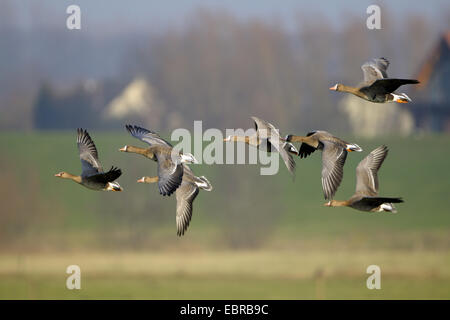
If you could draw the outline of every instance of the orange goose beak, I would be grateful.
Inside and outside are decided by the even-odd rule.
[[[137,182],[140,183],[144,183],[145,181],[145,177],[141,177],[143,178],[138,179]]]
[[[337,89],[337,84],[333,86],[328,89],[331,90],[336,91]]]

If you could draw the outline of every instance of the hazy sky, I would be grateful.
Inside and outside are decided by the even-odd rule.
[[[295,16],[299,13],[320,13],[320,17],[327,19],[339,28],[339,20],[346,14],[365,17],[367,7],[371,4],[378,4],[384,10],[390,10],[389,14],[400,20],[405,13],[411,13],[428,16],[438,20],[450,12],[450,0],[419,1],[397,0],[393,1],[353,0],[324,0],[320,1],[280,0],[167,0],[133,0],[129,1],[115,0],[64,0],[60,1],[48,0],[35,1],[31,0],[17,2],[10,0],[0,0],[0,4],[7,4],[13,8],[15,26],[27,29],[36,25],[53,28],[60,25],[64,28],[67,15],[65,11],[68,5],[75,4],[80,6],[82,14],[82,29],[103,32],[107,30],[112,32],[123,31],[136,31],[150,28],[156,30],[172,25],[182,25],[186,17],[196,9],[204,7],[208,8],[225,9],[243,19],[250,18],[278,19],[284,21],[287,28],[292,27]]]

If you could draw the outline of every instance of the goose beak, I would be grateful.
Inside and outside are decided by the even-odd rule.
[[[337,84],[333,86],[328,89],[331,90],[336,91],[337,89]]]
[[[408,103],[409,101],[408,100],[403,98],[398,98],[400,99],[396,99],[395,102],[400,103]]]
[[[124,152],[128,151],[127,150],[127,146],[125,146],[121,148],[120,147],[119,151]]]
[[[60,177],[63,175],[60,173],[58,173],[53,175],[56,177]]]
[[[325,203],[324,206],[329,207],[331,207],[331,201],[329,201]]]
[[[138,179],[137,182],[140,183],[144,183],[145,181],[145,177],[141,177],[143,178]]]

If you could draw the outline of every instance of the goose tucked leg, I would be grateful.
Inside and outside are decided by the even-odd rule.
[[[383,203],[382,205],[377,208],[377,212],[382,212],[382,211],[394,213],[397,213],[397,211],[395,207],[392,203]]]
[[[399,103],[407,103],[413,101],[404,93],[396,94],[392,93],[393,100],[392,101]]]
[[[105,190],[110,191],[123,191],[123,188],[118,184],[120,183],[114,182],[108,182],[106,187]]]
[[[350,152],[354,151],[358,152],[362,152],[364,150],[356,144],[347,144],[346,146],[346,150]]]

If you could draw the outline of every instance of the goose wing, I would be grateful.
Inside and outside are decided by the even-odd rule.
[[[415,84],[419,83],[419,81],[414,79],[400,79],[384,78],[382,79],[378,79],[376,80],[369,86],[361,88],[360,91],[365,92],[363,93],[367,92],[367,90],[373,94],[386,94],[391,93],[398,89],[401,86],[407,84]]]
[[[168,142],[162,138],[157,133],[141,127],[133,125],[126,125],[126,128],[129,133],[134,137],[142,141],[147,143],[151,146],[157,145],[161,145],[171,147],[173,146]]]
[[[98,153],[95,145],[89,134],[86,130],[79,128],[77,131],[77,144],[80,158],[82,166],[82,176],[89,176],[104,172],[103,171],[102,167],[98,159]]]
[[[306,143],[302,143],[299,150],[298,154],[300,157],[301,158],[305,158],[311,154],[316,150],[316,148]],[[314,135],[318,131],[314,131],[307,133],[307,137]]]
[[[272,132],[268,139],[267,140],[270,144],[272,146],[276,149],[282,158],[289,172],[293,175],[295,174],[296,163],[295,162],[290,152],[291,152],[291,148],[295,148],[292,144],[282,141],[278,132],[276,129],[271,131]]]
[[[122,173],[120,168],[112,167],[109,171],[95,174],[88,177],[87,179],[91,182],[99,184],[106,184],[109,182],[113,182],[120,177]]]
[[[292,156],[289,152],[290,150],[290,146],[286,144],[284,144],[281,146],[278,142],[275,146],[275,148],[279,151],[280,155],[285,163],[286,166],[289,172],[293,175],[295,174],[296,163],[295,162]]]
[[[277,129],[270,123],[257,117],[253,116],[251,117],[254,122],[256,131],[257,131],[258,136],[262,139],[267,139],[277,137],[279,138],[279,133]]]
[[[386,58],[378,58],[380,59],[375,59],[371,61],[365,63],[360,67],[363,71],[364,77],[364,82],[372,82],[378,79],[388,78],[387,77],[387,69],[390,63],[389,62]]]
[[[160,152],[156,154],[158,165],[157,169],[158,177],[158,184],[159,190],[162,195],[167,196],[171,195],[180,185],[182,181],[183,175],[183,164],[173,162],[171,158],[171,152]]]
[[[374,150],[359,163],[356,169],[356,175],[357,179],[356,184],[356,193],[362,195],[374,197],[378,194],[378,178],[377,173],[388,153],[388,149],[386,145],[382,145]]]
[[[354,204],[358,209],[366,211],[370,211],[386,203],[400,203],[405,202],[401,199],[403,198],[393,197],[373,197],[370,196],[366,197],[362,197],[361,199],[354,203]]]
[[[295,168],[296,164],[292,156],[289,152],[291,149],[291,144],[287,144],[286,142],[282,141],[279,132],[275,127],[275,126],[268,122],[259,118],[252,116],[252,120],[254,121],[257,134],[260,139],[267,139],[272,146],[276,149],[282,158],[291,174],[295,174]]]
[[[176,215],[177,235],[181,236],[184,234],[188,227],[192,218],[193,204],[194,199],[196,198],[199,192],[199,188],[193,183],[184,179],[181,185],[176,191],[176,195],[177,205]]]
[[[323,145],[322,160],[322,186],[325,199],[331,199],[336,192],[342,180],[343,176],[343,169],[347,156],[347,152],[344,147],[340,146],[340,145],[330,141],[322,141]]]

